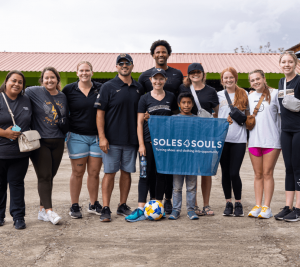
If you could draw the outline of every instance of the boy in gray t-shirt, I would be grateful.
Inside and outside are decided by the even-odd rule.
[[[200,219],[194,211],[196,198],[197,182],[197,175],[173,175],[173,209],[171,214],[168,219],[175,220],[179,218],[181,209],[182,197],[182,189],[185,178],[186,184],[186,201],[188,217],[192,220]],[[185,116],[198,117],[190,112],[194,105],[194,99],[192,94],[188,92],[182,93],[178,96],[178,104],[180,113],[172,116]]]

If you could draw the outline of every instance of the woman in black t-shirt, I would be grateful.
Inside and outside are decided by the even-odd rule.
[[[289,221],[296,221],[300,220],[300,145],[300,112],[293,112],[283,106],[284,92],[284,85],[286,81],[286,95],[293,95],[296,99],[300,100],[300,77],[296,72],[296,68],[299,61],[294,53],[289,51],[282,54],[279,59],[279,64],[285,76],[279,82],[278,95],[282,120],[281,121],[281,140],[282,152],[286,169],[285,187],[286,195],[286,204],[282,211],[275,215],[275,219]],[[296,204],[294,209],[293,207],[293,202],[295,193],[296,191]]]
[[[88,173],[87,184],[90,202],[87,212],[97,215],[101,215],[102,207],[98,200],[99,183],[100,181],[99,175],[102,164],[102,152],[99,146],[99,140],[96,122],[96,116],[97,110],[94,106],[102,84],[91,80],[93,73],[93,68],[91,63],[87,61],[80,61],[77,66],[77,71],[78,81],[65,86],[62,92],[66,95],[70,112],[70,130],[67,139],[67,146],[72,168],[70,180],[70,192],[72,205],[69,214],[74,219],[82,218],[81,208],[79,205],[79,200],[83,178],[85,171]]]
[[[31,116],[32,112],[30,100],[24,93],[25,89],[25,76],[20,72],[15,70],[8,73],[3,84],[0,88],[0,226],[3,226],[5,222],[5,215],[7,195],[7,184],[9,184],[10,192],[10,213],[13,218],[14,224],[16,229],[25,229],[26,226],[24,218],[25,214],[25,207],[24,194],[25,196],[24,179],[28,168],[30,152],[20,152],[17,138],[20,134],[20,131],[24,132],[30,130]],[[8,110],[7,103],[10,108],[14,116],[15,123],[22,129],[17,132],[13,126],[13,122]],[[6,105],[5,98],[7,102]]]
[[[161,174],[157,173],[154,156],[152,148],[151,139],[147,121],[144,120],[144,115],[147,111],[151,115],[171,116],[177,108],[176,98],[173,93],[162,90],[167,80],[166,74],[163,69],[153,69],[150,79],[153,87],[153,90],[142,96],[139,101],[138,108],[138,124],[137,131],[139,143],[139,152],[140,156],[145,156],[147,160],[147,174],[146,178],[140,177],[138,188],[139,193],[138,202],[138,208],[133,211],[130,215],[125,218],[126,221],[134,222],[146,219],[144,215],[143,209],[145,205],[148,192],[151,184],[155,184],[155,199],[162,202],[166,184],[168,179],[173,178],[172,175]]]
[[[188,75],[185,79],[183,84],[179,87],[179,93],[186,92],[191,92],[191,86],[193,86],[195,90],[197,97],[201,107],[210,113],[214,110],[214,117],[217,118],[218,116],[219,103],[217,94],[216,89],[205,84],[205,73],[203,68],[200,63],[192,63],[188,68]],[[201,185],[203,200],[203,210],[200,210],[197,203],[197,198],[196,196],[195,211],[197,215],[214,215],[214,213],[209,205],[209,201],[212,183],[212,179],[211,176],[201,176]],[[197,116],[198,110],[197,105],[193,106],[192,113]]]

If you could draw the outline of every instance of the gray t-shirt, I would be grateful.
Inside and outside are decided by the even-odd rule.
[[[65,138],[65,136],[60,130],[57,125],[58,115],[55,108],[48,97],[50,94],[44,87],[40,86],[35,86],[26,88],[25,93],[31,100],[32,108],[32,122],[31,129],[36,130],[40,133],[41,138]],[[68,109],[66,96],[61,92],[56,95],[52,95],[56,104],[60,108],[61,116],[66,116],[68,113]]]
[[[31,104],[29,98],[25,95],[23,96],[19,94],[15,100],[12,100],[5,94],[6,99],[11,110],[14,115],[15,123],[21,128],[21,132],[24,132],[30,130],[31,117],[32,111]],[[0,159],[7,159],[22,158],[30,155],[30,152],[20,152],[18,143],[18,139],[12,141],[9,139],[0,136]],[[9,114],[7,106],[3,97],[0,92],[0,128],[4,130],[11,126],[13,126],[13,122],[10,114]]]

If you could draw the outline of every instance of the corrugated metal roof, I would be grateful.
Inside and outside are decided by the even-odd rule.
[[[9,71],[15,69],[23,71],[40,71],[47,66],[52,66],[61,72],[75,72],[77,64],[83,60],[91,62],[95,72],[115,72],[115,62],[119,53],[38,53],[16,52],[0,52],[0,71]],[[240,73],[248,73],[253,70],[259,68],[268,73],[281,73],[278,63],[280,54],[273,54],[269,53],[259,54],[229,53],[228,54],[220,53],[173,53],[168,60],[169,63],[186,63],[201,62],[208,73],[219,73],[225,68],[232,66]],[[130,53],[134,62],[134,72],[142,72],[154,66],[155,62],[149,53]],[[298,74],[300,71],[300,60],[297,69]]]

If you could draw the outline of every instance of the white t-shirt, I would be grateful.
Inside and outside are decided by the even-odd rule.
[[[248,147],[271,148],[281,149],[280,138],[281,128],[280,109],[280,105],[278,99],[278,89],[270,89],[271,99],[270,104],[264,99],[255,118],[256,122],[254,127],[249,133],[249,140]],[[248,96],[249,102],[250,112],[251,116],[262,94],[261,93],[254,92]]]
[[[233,122],[229,127],[225,142],[236,143],[247,143],[247,134],[245,125],[241,127],[238,123],[233,120]],[[221,118],[227,118],[230,112],[231,111],[226,98],[224,90],[217,92],[219,100],[219,108],[218,117]],[[234,100],[235,93],[230,93],[229,96],[233,104]]]

